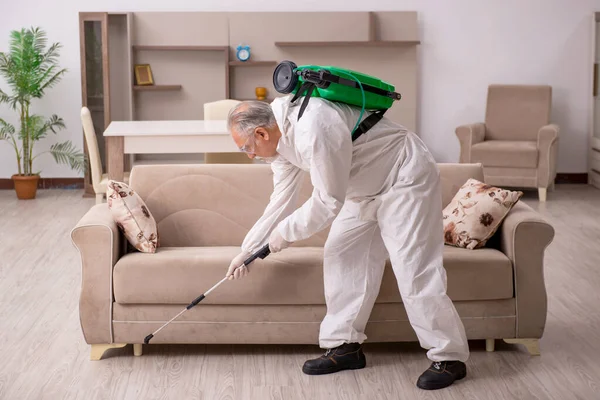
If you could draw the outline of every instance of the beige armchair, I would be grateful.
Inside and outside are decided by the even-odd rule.
[[[204,104],[204,120],[226,120],[230,110],[237,105],[241,101],[229,99],[221,100]],[[205,163],[210,164],[247,164],[252,163],[252,160],[244,153],[205,153]]]
[[[102,203],[107,190],[108,178],[108,174],[103,173],[100,152],[93,122],[89,109],[87,107],[83,107],[81,111],[81,118],[88,154],[91,173],[92,186],[96,196],[96,204]],[[128,183],[129,179],[129,173],[126,171],[124,178],[125,183]]]
[[[490,85],[488,89],[485,122],[460,126],[455,130],[460,143],[460,163],[483,163],[486,183],[499,186],[509,187],[538,188],[540,201],[546,201],[547,189],[552,189],[556,175],[559,126],[550,123],[552,88],[548,86],[520,85]]]

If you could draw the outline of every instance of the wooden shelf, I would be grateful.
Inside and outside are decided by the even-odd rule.
[[[133,88],[136,91],[175,91],[180,90],[182,89],[182,85],[147,85],[149,86],[134,85]]]
[[[312,42],[275,42],[275,46],[280,47],[306,47],[310,46],[315,47],[340,46],[352,47],[353,46],[378,47],[402,47],[420,44],[420,41],[416,40],[412,41],[406,40],[408,41],[334,41]]]
[[[230,61],[229,64],[231,66],[250,67],[269,66],[273,66],[277,65],[277,61],[253,61],[249,60],[244,62],[240,61]]]
[[[243,101],[259,101],[255,98],[238,98],[234,100]],[[264,100],[259,100],[262,101],[269,102],[269,103],[273,101],[275,99],[271,98],[268,98]]]
[[[167,45],[134,45],[133,50],[159,51],[224,51],[230,48],[227,46],[189,46],[185,45],[181,46]]]

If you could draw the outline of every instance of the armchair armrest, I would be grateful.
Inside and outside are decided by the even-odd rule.
[[[541,338],[545,326],[547,310],[547,298],[544,277],[544,255],[546,247],[551,243],[554,237],[554,228],[542,218],[540,214],[524,203],[519,201],[507,215],[500,229],[500,249],[511,261],[513,265],[514,286],[516,302],[516,338]]]
[[[559,126],[555,124],[550,124],[542,127],[538,132],[537,144],[538,152],[538,187],[545,188],[551,185],[555,178],[556,172],[558,145]]]
[[[120,255],[120,232],[112,216],[107,204],[103,203],[94,206],[85,214],[71,231],[71,238],[81,257],[82,277],[79,304],[80,321],[85,340],[89,344],[104,344],[113,343],[112,316],[113,290],[113,268]]]
[[[471,149],[472,145],[484,141],[485,135],[485,123],[475,123],[473,124],[463,125],[456,128],[455,132],[460,142],[460,156],[459,163],[471,163]]]

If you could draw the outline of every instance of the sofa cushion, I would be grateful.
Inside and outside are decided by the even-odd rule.
[[[229,263],[239,252],[239,247],[158,247],[156,254],[132,253],[124,255],[115,265],[113,277],[115,302],[123,304],[187,304],[224,278]],[[224,282],[202,302],[209,304],[324,304],[322,264],[323,247],[306,247],[302,248],[290,248],[261,260],[256,260],[249,275],[242,279]],[[494,249],[467,250],[445,246],[444,261],[448,277],[448,292],[453,301],[470,300],[486,300],[511,298],[513,294],[511,261],[502,253]],[[377,302],[382,303],[401,302],[395,277],[388,261]]]
[[[269,165],[263,164],[195,164],[187,165],[179,164],[167,165],[134,165],[131,175],[131,186],[143,199],[155,218],[160,236],[160,246],[171,247],[240,246],[246,235],[264,211],[273,190],[273,174]],[[316,247],[324,245],[329,227],[308,239],[293,244],[297,247],[301,246]],[[311,195],[310,175],[306,172],[305,180],[298,197],[297,206],[301,206]]]
[[[450,203],[443,209],[444,244],[470,249],[482,248],[500,226],[503,220],[524,193],[520,191],[511,191],[489,185],[474,179],[469,179],[461,188]]]
[[[538,162],[538,154],[537,143],[534,141],[516,141],[490,140],[473,145],[471,151],[471,161],[475,163],[481,163],[486,167],[502,167],[525,168],[537,168]]]
[[[263,213],[273,189],[273,174],[269,165],[261,164],[195,164],[187,165],[179,164],[167,165],[134,165],[131,175],[131,188],[137,192],[145,202],[155,218],[160,236],[160,247],[240,246],[249,230]],[[443,200],[443,206],[447,205],[467,178],[484,179],[482,166],[477,164],[440,163],[439,166]],[[323,247],[330,228],[326,228],[310,238],[294,243],[294,247]],[[307,172],[300,192],[297,205],[301,206],[311,195],[313,190],[309,176]]]
[[[156,249],[159,245],[159,239],[156,221],[149,209],[139,195],[125,183],[110,180],[108,184],[106,193],[108,206],[115,222],[128,241],[133,247],[141,252],[148,253],[155,253]]]

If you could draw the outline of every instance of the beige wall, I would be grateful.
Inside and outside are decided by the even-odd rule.
[[[36,113],[46,116],[56,114],[64,118],[67,128],[36,145],[36,151],[45,151],[55,142],[69,140],[81,149],[84,143],[80,120],[81,90],[78,12],[107,10],[139,13],[159,10],[184,11],[189,14],[203,14],[207,10],[226,12],[265,12],[275,10],[292,13],[298,11],[319,10],[324,6],[329,10],[413,10],[418,12],[418,37],[423,43],[417,49],[419,62],[418,93],[418,133],[440,163],[458,161],[459,145],[453,130],[458,125],[482,120],[485,113],[485,97],[487,84],[495,83],[550,84],[555,90],[552,113],[554,121],[561,126],[558,171],[562,173],[588,173],[588,156],[591,125],[592,102],[594,11],[600,11],[597,0],[553,0],[533,1],[408,0],[404,1],[382,0],[338,0],[297,2],[276,0],[181,0],[174,2],[159,0],[105,0],[101,2],[63,0],[59,2],[35,2],[11,2],[9,7],[0,7],[0,47],[6,51],[10,30],[39,25],[47,32],[49,43],[61,42],[60,65],[68,69],[64,79],[35,103]],[[83,176],[45,155],[36,159],[35,168],[42,171],[42,177],[74,177]],[[14,151],[9,145],[0,143],[0,179],[9,178],[16,170]],[[9,107],[0,105],[0,118],[16,124],[19,116]],[[409,28],[407,21],[395,24],[393,31]],[[393,13],[378,13],[378,17],[385,18]],[[2,90],[9,90],[5,82],[0,82]]]

